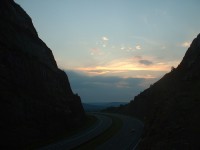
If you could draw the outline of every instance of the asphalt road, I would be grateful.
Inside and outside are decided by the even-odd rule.
[[[69,138],[47,146],[41,148],[38,150],[69,150],[74,148],[90,140],[104,132],[107,129],[112,125],[112,120],[109,116],[111,115],[117,117],[122,120],[123,124],[121,129],[112,137],[104,143],[96,148],[96,150],[134,150],[136,146],[140,140],[143,130],[143,124],[139,121],[138,120],[131,117],[126,116],[117,114],[95,113],[91,114],[94,115],[98,118],[98,122],[92,127],[74,136]]]
[[[131,117],[122,115],[114,114],[109,114],[117,117],[123,121],[123,125],[121,129],[110,139],[103,144],[98,147],[97,146],[97,150],[133,150],[138,143],[139,139],[140,140],[143,130],[143,123],[138,120]]]
[[[69,150],[76,147],[81,144],[86,142],[102,133],[111,126],[112,122],[112,119],[104,115],[98,114],[96,114],[96,113],[92,115],[95,115],[97,117],[98,121],[94,126],[80,133],[79,134],[64,140],[57,142],[41,148],[37,150]]]

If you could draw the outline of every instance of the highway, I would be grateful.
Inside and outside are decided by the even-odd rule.
[[[49,145],[41,148],[37,150],[69,150],[74,148],[90,140],[104,132],[107,129],[112,125],[112,119],[108,116],[113,116],[117,117],[122,120],[123,124],[121,129],[112,137],[104,143],[102,145],[98,145],[96,149],[99,150],[134,150],[134,148],[137,144],[141,137],[141,136],[143,129],[143,124],[139,121],[138,120],[131,117],[126,116],[117,114],[96,113],[92,113],[92,115],[96,116],[98,120],[96,124],[92,127],[80,133],[79,134],[69,138]]]
[[[94,113],[96,114],[91,114],[98,118],[97,124],[92,127],[80,133],[79,134],[61,141],[54,143],[44,147],[37,149],[40,150],[69,150],[74,148],[88,141],[102,133],[111,126],[112,122],[112,119],[104,115],[98,114]]]
[[[108,114],[117,117],[123,121],[123,125],[121,129],[110,139],[103,144],[97,147],[96,150],[133,150],[137,144],[141,137],[143,130],[143,123],[138,120],[131,117],[117,114]]]

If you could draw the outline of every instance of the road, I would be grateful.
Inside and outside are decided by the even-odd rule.
[[[37,150],[69,150],[78,146],[86,142],[102,133],[111,126],[112,122],[112,119],[104,115],[98,114],[94,113],[96,114],[91,114],[94,115],[96,118],[97,116],[98,121],[95,126],[92,127],[68,139],[63,140],[49,145],[41,148]]]
[[[113,116],[117,117],[122,120],[123,124],[121,129],[112,137],[104,143],[101,145],[97,146],[96,150],[134,150],[135,147],[140,139],[143,129],[143,124],[139,121],[138,120],[131,117],[126,116],[117,114],[95,113],[91,114],[94,115],[100,120],[96,123],[96,125],[91,128],[86,130],[79,134],[74,136],[69,139],[63,140],[59,142],[55,143],[39,149],[40,150],[69,150],[74,148],[90,140],[104,132],[104,131],[110,127],[112,123],[112,119],[108,116]]]
[[[111,114],[116,117],[117,117],[123,121],[123,125],[121,129],[110,139],[103,144],[96,148],[98,149],[95,150],[133,150],[137,144],[141,137],[143,130],[143,123],[138,120],[131,117],[126,116],[117,114]],[[111,115],[110,113],[109,115]]]

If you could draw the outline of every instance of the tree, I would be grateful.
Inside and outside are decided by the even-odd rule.
[[[175,70],[176,69],[173,65],[171,68],[171,72]]]

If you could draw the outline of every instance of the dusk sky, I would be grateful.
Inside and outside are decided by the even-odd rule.
[[[169,0],[165,1],[159,0],[56,0],[15,0],[29,15],[32,19],[34,25],[40,37],[52,51],[59,67],[67,72],[73,91],[81,96],[83,102],[110,101],[130,101],[135,96],[157,80],[170,70],[172,66],[176,67],[180,62],[193,39],[197,36],[200,31],[200,21],[199,17],[200,11],[199,7],[200,5],[200,0]]]

